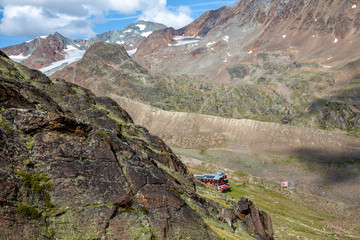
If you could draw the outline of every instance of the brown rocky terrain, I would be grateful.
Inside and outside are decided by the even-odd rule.
[[[64,48],[65,50],[65,45],[52,35],[49,35],[41,45],[32,53],[30,57],[21,63],[28,67],[34,69],[39,69],[48,65],[54,62],[59,61],[65,59],[65,55]]]
[[[335,1],[313,0],[290,1],[278,0],[271,1],[261,0],[238,1],[232,8],[225,7],[215,11],[209,11],[189,25],[176,31],[170,31],[167,35],[155,32],[153,36],[149,36],[138,49],[134,59],[147,69],[157,73],[162,72],[178,75],[184,74],[201,76],[209,81],[227,83],[230,79],[227,68],[238,62],[259,63],[259,57],[263,54],[273,55],[272,62],[314,61],[328,68],[343,65],[358,58],[359,40],[359,2],[354,0],[344,1],[339,0]],[[173,44],[179,36],[197,37],[201,38],[198,42],[186,44]],[[156,41],[159,37],[164,40]],[[163,29],[163,33],[169,31]]]
[[[106,97],[97,97],[88,90],[60,79],[50,79],[39,72],[25,67],[12,61],[1,53],[0,60],[1,71],[0,86],[0,239],[7,239],[95,239],[99,238],[110,239],[180,239],[185,238],[196,239],[203,238],[218,239],[222,235],[212,229],[223,229],[221,233],[228,231],[232,235],[249,239],[254,238],[243,230],[243,224],[237,220],[232,209],[228,209],[210,200],[206,200],[196,194],[197,184],[189,174],[187,168],[161,139],[152,135],[144,128],[134,124],[130,116],[114,101]],[[203,206],[206,201],[208,209]]]

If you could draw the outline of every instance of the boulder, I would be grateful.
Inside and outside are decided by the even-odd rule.
[[[268,240],[274,239],[274,235],[271,218],[265,212],[258,209],[253,203],[253,202],[243,197],[237,202],[236,212],[236,216],[241,220],[246,223],[247,228],[249,232],[253,232],[261,237],[261,239]]]

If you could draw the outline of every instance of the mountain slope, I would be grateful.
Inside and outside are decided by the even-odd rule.
[[[232,169],[245,170],[254,175],[277,181],[284,179],[296,178],[297,189],[310,193],[353,204],[359,204],[359,184],[358,159],[360,155],[360,140],[337,132],[290,126],[279,124],[256,121],[245,119],[231,119],[191,113],[165,111],[112,94],[111,97],[124,107],[131,115],[136,123],[144,126],[151,132],[160,136],[169,144],[178,148],[178,152],[182,152],[203,159],[208,157],[213,164]],[[194,154],[200,150],[200,154]]]
[[[278,63],[270,62],[268,54],[261,55],[266,62],[258,65],[248,64],[236,64],[226,70],[231,77],[232,83],[226,85],[210,84],[188,76],[174,77],[163,75],[152,75],[131,59],[121,47],[113,44],[97,43],[88,49],[82,60],[73,64],[54,74],[53,76],[62,78],[90,89],[99,95],[115,94],[137,100],[167,110],[183,111],[214,115],[233,118],[244,118],[317,128],[328,129],[339,128],[357,136],[360,128],[359,99],[355,97],[358,90],[358,84],[350,78],[351,83],[346,84],[340,79],[346,76],[343,72],[326,71],[316,63]],[[349,92],[353,92],[351,97],[345,97]]]
[[[273,54],[272,60],[284,62],[299,61],[314,61],[328,67],[343,65],[358,58],[359,40],[358,22],[360,14],[356,1],[336,1],[312,0],[290,1],[277,0],[268,2],[264,0],[247,0],[238,2],[231,8],[224,8],[206,13],[198,19],[184,28],[164,34],[156,32],[140,45],[134,59],[147,69],[153,72],[170,73],[174,75],[179,75],[183,74],[203,76],[210,81],[228,83],[230,78],[226,68],[237,62],[259,63],[259,55],[264,53]],[[177,40],[180,36],[195,37],[200,37],[196,43],[176,44]],[[156,41],[161,35],[166,36],[167,41]],[[212,16],[216,16],[217,21],[212,20]]]
[[[189,238],[194,239],[205,238],[218,239],[224,234],[230,234],[236,238],[253,239],[245,230],[243,223],[237,220],[233,209],[228,209],[211,200],[206,200],[196,193],[197,184],[189,174],[187,168],[161,139],[150,134],[145,128],[135,125],[129,115],[116,102],[106,97],[96,97],[88,90],[60,79],[49,79],[38,71],[31,70],[10,60],[7,56],[1,53],[0,58],[1,73],[0,80],[0,220],[0,237],[6,239],[47,239],[51,238],[66,239],[82,238],[89,239],[99,238],[116,239],[120,236],[129,239],[139,238],[148,239],[174,239]],[[222,229],[221,233],[215,233],[213,229]],[[203,208],[204,201],[210,210]]]

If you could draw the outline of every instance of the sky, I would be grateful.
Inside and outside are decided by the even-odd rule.
[[[233,6],[236,0],[225,0],[221,1],[211,0],[0,0],[0,48],[17,44],[27,41],[39,36],[45,36],[58,32],[63,35],[72,39],[77,39],[90,38],[97,34],[112,30],[119,30],[138,20],[144,20],[162,23],[168,26],[177,29],[187,25],[204,13],[209,10],[215,10],[223,6]]]

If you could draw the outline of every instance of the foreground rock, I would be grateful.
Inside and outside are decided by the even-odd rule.
[[[150,135],[145,128],[135,125],[129,115],[114,101],[106,97],[97,97],[88,90],[59,79],[49,79],[38,72],[30,70],[12,61],[4,55],[0,53],[0,67],[2,71],[0,80],[0,239],[173,239],[215,239],[224,238],[228,232],[237,238],[244,236],[249,239],[254,238],[244,231],[231,209],[227,209],[210,200],[206,200],[196,194],[196,184],[185,166],[160,138]]]
[[[259,210],[253,203],[253,202],[243,197],[242,197],[237,204],[236,216],[241,220],[246,222],[246,223],[248,230],[257,234],[261,237],[261,239],[269,240],[274,239],[274,232],[273,230],[271,218],[263,211]]]
[[[185,201],[181,195],[195,191],[193,180],[187,175],[188,170],[164,143],[160,138],[150,135],[146,129],[135,125],[129,115],[111,99],[95,97],[90,91],[61,80],[51,80],[46,77],[13,62],[2,54],[0,61],[2,72],[0,81],[0,239],[138,239],[175,239],[189,237],[194,239],[203,238],[217,239],[218,237],[201,218]],[[182,177],[180,181],[175,179],[176,174]],[[175,172],[173,177],[167,172]]]

